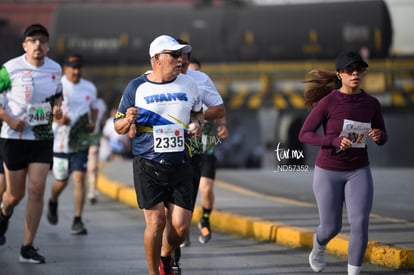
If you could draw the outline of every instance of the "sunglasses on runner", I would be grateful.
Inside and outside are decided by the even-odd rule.
[[[162,52],[159,54],[168,54],[174,58],[178,58],[182,56],[183,52],[182,54],[182,51],[172,51],[168,52]]]
[[[36,43],[37,40],[38,42],[39,40],[40,44],[44,44],[48,42],[49,41],[48,37],[47,37],[41,36],[43,37],[29,37],[25,39],[25,42],[28,42],[32,44]]]
[[[348,66],[342,69],[342,71],[348,73],[348,74],[352,74],[355,71],[359,73],[366,71],[367,68],[365,66],[357,65],[348,65]]]

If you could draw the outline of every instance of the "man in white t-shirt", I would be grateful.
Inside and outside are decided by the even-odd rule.
[[[203,105],[204,117],[204,121],[202,124],[202,133],[204,136],[206,128],[212,129],[212,126],[208,126],[215,120],[220,122],[217,131],[217,135],[222,139],[227,138],[228,132],[225,123],[225,107],[222,98],[213,82],[208,75],[198,70],[187,70],[190,64],[191,54],[191,50],[182,56],[182,62],[181,73],[191,77],[197,85]],[[203,166],[207,163],[205,151],[207,147],[211,147],[211,144],[205,144],[202,136],[193,136],[191,142],[191,148],[192,154],[191,163],[193,175],[192,212],[196,203],[201,176],[203,176]],[[203,206],[203,216],[199,224],[200,233],[199,240],[202,244],[210,240],[212,235],[209,220],[209,216],[212,209],[212,205],[208,209]],[[173,265],[174,274],[181,274],[181,270],[179,261],[181,256],[181,247],[188,246],[190,242],[188,233],[184,242],[174,250]],[[208,175],[215,171],[215,158],[214,163],[210,165]],[[177,39],[180,44],[187,45],[185,40]],[[207,162],[211,163],[212,159]]]
[[[43,199],[46,182],[53,156],[53,142],[52,119],[61,117],[61,104],[62,100],[61,77],[62,70],[60,65],[46,56],[49,50],[49,34],[46,28],[39,24],[33,24],[24,31],[22,46],[25,53],[6,62],[0,69],[0,119],[3,123],[0,138],[0,148],[3,159],[7,186],[3,198],[0,214],[0,246],[6,242],[5,235],[13,210],[28,192],[28,196],[24,221],[24,237],[20,251],[20,262],[31,263],[45,263],[45,257],[39,254],[37,250],[33,245],[40,221],[43,209]]]
[[[53,172],[55,179],[51,189],[51,195],[49,200],[47,217],[50,224],[54,225],[58,223],[58,197],[67,185],[71,174],[74,187],[74,217],[72,225],[72,234],[77,235],[86,235],[87,231],[82,220],[82,215],[84,206],[86,190],[86,176],[90,133],[94,130],[97,115],[97,111],[95,106],[97,97],[97,90],[94,84],[81,76],[82,68],[82,57],[78,54],[72,54],[65,57],[64,68],[64,75],[62,79],[63,95],[64,99],[62,104],[63,116],[61,119],[55,119],[53,123],[53,128],[55,136],[54,143]]]

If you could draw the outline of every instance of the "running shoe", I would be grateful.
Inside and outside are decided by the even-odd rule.
[[[172,267],[174,274],[174,275],[178,275],[181,274],[181,270],[179,260],[180,262],[181,254],[181,249],[182,248],[178,247],[174,250],[173,256],[174,255],[173,259],[172,260]]]
[[[2,213],[2,208],[0,208],[0,245],[4,245],[6,241],[5,233],[6,233],[8,228],[9,220],[11,216],[4,216]]]
[[[53,202],[50,200],[49,199],[48,207],[47,218],[50,224],[55,225],[58,223],[58,202]]]
[[[326,265],[325,258],[325,254],[326,246],[324,246],[320,245],[317,241],[316,235],[315,233],[313,240],[313,248],[309,256],[309,263],[313,271],[318,272],[322,272]]]
[[[38,249],[34,248],[31,243],[27,245],[21,247],[20,257],[19,259],[21,263],[26,263],[41,264],[46,262],[44,257],[37,253]]]
[[[97,198],[95,197],[90,197],[89,199],[89,203],[92,205],[96,204],[97,200]]]
[[[167,256],[169,257],[161,257],[160,259],[160,263],[159,267],[160,275],[174,275],[174,273],[173,269],[171,256]]]
[[[208,219],[203,219],[199,222],[198,226],[200,230],[199,242],[204,244],[205,243],[206,243],[211,239],[212,235],[211,229],[210,228],[210,224]]]
[[[98,200],[97,197],[97,192],[94,193],[92,192],[88,194],[88,199],[90,204],[92,205],[96,204]]]
[[[72,234],[75,235],[86,235],[88,234],[87,230],[84,225],[82,221],[80,220],[74,219],[74,221],[72,227]]]
[[[175,275],[179,275],[181,274],[181,270],[179,262],[173,261],[172,267],[173,271],[173,274]]]

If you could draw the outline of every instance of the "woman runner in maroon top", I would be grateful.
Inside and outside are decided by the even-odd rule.
[[[336,59],[336,72],[330,72],[319,70],[310,71],[314,78],[304,81],[310,84],[305,91],[305,105],[311,108],[299,134],[299,141],[320,147],[315,164],[313,183],[313,188],[320,218],[320,223],[314,236],[313,248],[309,256],[309,262],[312,269],[316,272],[322,271],[326,265],[324,257],[326,244],[340,232],[342,225],[342,211],[345,204],[350,225],[350,232],[348,254],[348,275],[359,275],[368,241],[368,234],[369,216],[372,208],[373,196],[373,182],[368,159],[367,142],[370,138],[379,145],[385,144],[388,138],[379,101],[360,88],[368,65],[356,52],[342,52]],[[321,125],[323,130],[322,135],[317,132]]]

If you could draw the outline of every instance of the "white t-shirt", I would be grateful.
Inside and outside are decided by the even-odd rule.
[[[190,76],[196,83],[201,97],[202,98],[203,108],[204,111],[210,107],[217,106],[223,104],[222,98],[213,82],[208,75],[200,71],[192,70],[187,70],[186,75]]]
[[[62,93],[61,80],[62,69],[60,65],[56,62],[46,57],[42,66],[38,67],[34,66],[26,61],[25,54],[10,60],[4,64],[0,71],[0,93],[2,93],[2,104],[5,111],[14,119],[22,119],[26,120],[26,125],[23,132],[17,132],[4,122],[1,131],[1,138],[29,140],[42,140],[53,139],[52,124],[52,105],[48,102],[53,102],[55,95]],[[36,126],[30,123],[37,122],[41,124]]]
[[[70,132],[78,129],[77,127],[81,117],[84,118],[95,105],[95,102],[97,98],[97,90],[94,84],[91,82],[82,78],[78,83],[71,83],[64,75],[62,78],[63,95],[62,110],[64,115],[70,118],[70,125],[64,125],[53,122],[53,130],[55,135],[54,144],[54,152],[67,153],[75,151],[70,145],[72,141],[76,143],[82,148],[86,148],[89,144],[89,134],[83,126],[79,126],[79,131],[76,133]]]

